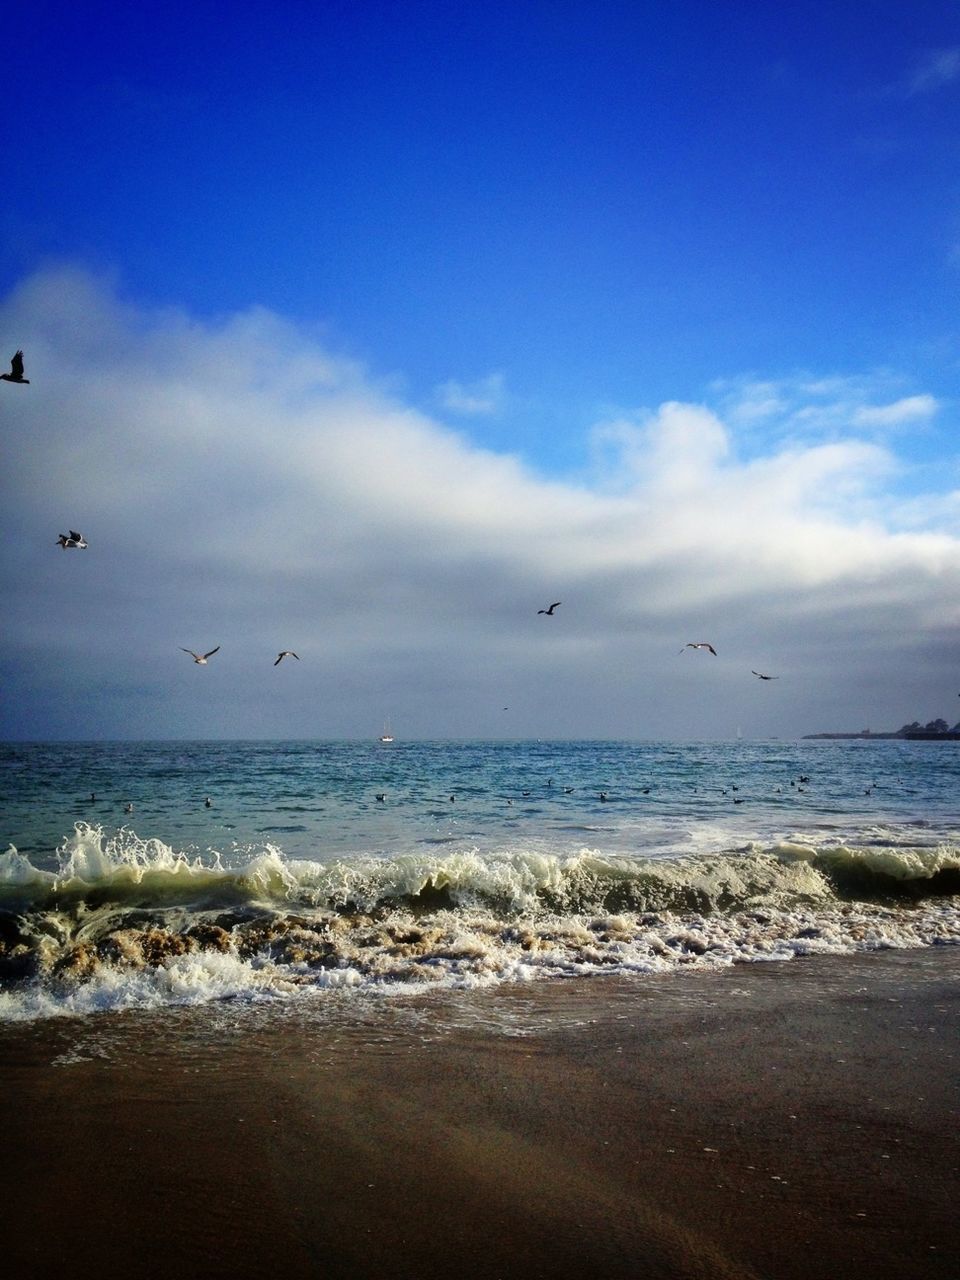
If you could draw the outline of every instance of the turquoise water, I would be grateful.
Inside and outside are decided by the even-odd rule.
[[[0,749],[3,843],[0,859],[0,1017],[17,1018],[202,1001],[316,998],[332,988],[380,993],[436,985],[460,987],[603,972],[646,973],[893,946],[929,946],[960,940],[960,743],[852,741],[782,743],[376,742],[10,744]]]
[[[728,840],[768,838],[797,829],[861,833],[878,824],[921,824],[950,836],[960,817],[960,743],[836,741],[832,742],[685,744],[592,742],[530,743],[184,742],[8,745],[0,748],[1,848],[11,844],[42,868],[54,869],[56,848],[79,820],[113,832],[123,825],[181,851],[215,849],[226,857],[271,845],[296,858],[400,853],[435,843],[471,843],[486,849],[532,841],[537,847],[565,851],[586,842],[599,849],[652,856],[723,848]]]

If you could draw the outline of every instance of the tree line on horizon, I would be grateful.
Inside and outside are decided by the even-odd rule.
[[[960,722],[951,729],[947,721],[941,718],[937,718],[924,725],[917,721],[903,725],[895,734],[905,736],[911,733],[923,732],[934,733],[960,733]]]

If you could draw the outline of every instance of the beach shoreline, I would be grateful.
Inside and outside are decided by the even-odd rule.
[[[136,1012],[4,1027],[0,1033],[0,1120],[7,1156],[0,1244],[11,1276],[40,1277],[66,1266],[81,1274],[330,1277],[552,1277],[703,1277],[712,1280],[826,1280],[850,1269],[865,1280],[919,1280],[949,1274],[957,1259],[960,947],[933,948],[740,966],[715,973],[547,981],[472,993],[403,998],[406,1022],[384,1009],[356,1022],[237,1013],[224,1035],[212,1035],[203,1010]]]

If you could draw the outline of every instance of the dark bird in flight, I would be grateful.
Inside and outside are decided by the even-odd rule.
[[[18,350],[11,359],[11,369],[10,373],[0,374],[0,379],[23,384],[29,385],[29,380],[23,376],[24,370],[23,354],[22,350]]]
[[[762,674],[751,669],[752,674],[753,674],[762,680],[769,680],[780,679],[778,677]]]
[[[681,655],[687,647],[698,649],[705,649],[715,656],[717,656],[716,651],[710,643],[704,642],[688,642],[680,652]]]
[[[279,654],[273,665],[278,665],[284,657],[291,656],[295,658],[299,661],[298,655],[292,651],[281,651]]]
[[[182,651],[186,652],[191,655],[196,663],[202,665],[206,665],[209,658],[219,651],[220,645],[203,655],[199,655],[193,651],[182,647]]]
[[[86,549],[89,545],[80,533],[70,530],[68,535],[59,535],[57,541],[58,545],[63,549]]]
[[[537,611],[538,615],[541,614],[548,616],[553,616],[555,610],[562,602],[558,601],[553,603],[547,609],[540,609]]]

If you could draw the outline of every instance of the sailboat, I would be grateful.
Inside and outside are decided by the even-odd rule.
[[[382,743],[392,743],[394,740],[390,727],[389,718],[384,723],[383,733],[380,735],[379,740]]]

